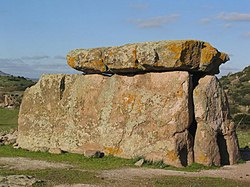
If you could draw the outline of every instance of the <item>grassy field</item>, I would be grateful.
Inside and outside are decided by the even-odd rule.
[[[136,187],[140,186],[161,187],[212,187],[210,186],[217,187],[234,187],[236,186],[241,187],[245,187],[249,186],[248,184],[227,179],[216,178],[204,177],[190,177],[174,176],[170,176],[147,178],[135,178],[131,180],[125,180],[113,179],[102,177],[98,171],[86,171],[78,170],[70,169],[72,170],[66,169],[55,169],[33,170],[35,171],[30,170],[22,171],[4,170],[0,169],[0,175],[7,175],[20,174],[33,176],[45,182],[35,184],[36,187],[43,186],[52,186],[62,184],[93,184],[105,186],[120,187]]]
[[[21,149],[15,149],[11,147],[13,146],[1,146],[0,149],[0,156],[3,157],[23,157],[42,160],[49,161],[66,163],[77,166],[79,168],[86,170],[93,170],[114,169],[124,167],[130,167],[134,165],[135,160],[131,159],[124,159],[116,157],[110,156],[106,156],[101,159],[95,158],[88,158],[81,155],[80,154],[66,153],[58,155],[47,153],[49,152],[34,152]]]
[[[13,128],[17,128],[18,112],[20,111],[17,109],[6,109],[0,108],[0,132],[4,132],[4,131],[6,132]]]
[[[12,175],[16,175],[20,174],[33,176],[40,180],[45,181],[34,185],[37,186],[52,186],[60,184],[75,184],[79,183],[86,184],[98,184],[106,186],[144,186],[152,186],[159,187],[172,186],[201,187],[205,186],[230,187],[238,186],[242,187],[250,185],[242,182],[219,178],[201,177],[192,177],[170,176],[166,176],[138,177],[131,179],[123,179],[108,177],[104,177],[101,175],[103,171],[125,168],[133,168],[136,160],[130,159],[125,159],[108,156],[101,158],[87,158],[81,155],[76,154],[66,153],[59,155],[55,155],[45,152],[33,152],[20,149],[15,149],[10,146],[0,146],[0,157],[24,157],[34,159],[64,163],[72,165],[74,167],[63,169],[47,169],[25,170],[18,170],[8,169],[6,166],[0,165],[0,176]],[[200,165],[192,166],[193,167],[203,169]],[[191,171],[187,168],[182,168],[183,171]],[[173,167],[167,168],[167,167],[163,169],[174,169]]]
[[[248,184],[231,180],[218,178],[200,177],[189,177],[171,176],[167,176],[155,178],[147,179],[149,178],[136,178],[132,180],[119,180],[115,179],[113,180],[108,178],[100,177],[98,172],[88,171],[71,170],[63,169],[58,170],[54,169],[44,169],[46,170],[26,171],[21,171],[15,172],[10,170],[3,173],[0,169],[0,175],[7,175],[20,174],[33,176],[45,182],[38,183],[34,185],[35,187],[44,186],[51,186],[63,184],[93,184],[105,186],[122,187],[135,187],[139,186],[162,187],[212,187],[210,186],[217,187],[247,187]]]
[[[243,148],[247,146],[250,147],[250,130],[244,130],[246,131],[240,130],[237,131],[237,132],[239,143],[240,148]]]

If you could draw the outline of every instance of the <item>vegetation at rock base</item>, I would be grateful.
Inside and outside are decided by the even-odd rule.
[[[131,159],[125,159],[112,156],[106,156],[100,159],[98,158],[89,158],[82,156],[84,155],[69,153],[64,153],[59,155],[51,154],[47,152],[34,152],[21,149],[15,149],[11,146],[0,146],[0,156],[3,157],[22,157],[34,159],[45,160],[45,161],[58,162],[68,163],[69,164],[74,165],[82,169],[93,170],[114,169],[124,167],[129,167],[133,166],[135,160]]]
[[[227,94],[230,107],[230,111],[234,121],[238,128],[243,129],[250,129],[250,65],[243,70],[243,71],[232,74],[231,73],[226,76],[221,77],[220,81],[224,89]]]
[[[74,167],[57,169],[53,168],[43,169],[14,170],[9,168],[4,165],[0,165],[0,176],[15,175],[24,175],[33,176],[38,179],[44,181],[33,186],[52,186],[62,184],[75,184],[79,183],[86,184],[98,184],[106,186],[154,186],[158,187],[171,186],[224,186],[228,187],[235,186],[247,186],[247,183],[226,179],[219,178],[201,177],[166,176],[139,177],[136,177],[130,180],[102,176],[101,173],[110,169],[118,169],[130,167],[135,167],[134,164],[135,160],[131,159],[125,159],[109,156],[102,158],[87,158],[81,155],[76,154],[66,153],[60,155],[56,155],[45,152],[35,152],[19,149],[15,149],[10,146],[0,146],[0,157],[24,157],[39,160],[49,161],[55,163],[67,163]],[[172,167],[167,167],[164,169],[175,169]],[[200,165],[194,166],[202,169]],[[190,171],[183,168],[182,171]],[[162,164],[158,165],[162,167]]]

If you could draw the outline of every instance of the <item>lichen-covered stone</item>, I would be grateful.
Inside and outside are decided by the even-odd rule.
[[[194,103],[195,118],[197,123],[197,128],[195,137],[194,150],[194,156],[195,162],[208,165],[235,164],[239,158],[239,152],[237,138],[236,136],[234,123],[231,120],[229,113],[229,108],[226,96],[218,80],[215,76],[205,76],[199,80],[199,82],[193,93]]]
[[[193,162],[192,138],[189,133],[188,129],[192,121],[193,110],[191,100],[191,94],[192,90],[191,77],[188,72],[168,72],[164,73],[149,73],[141,75],[131,76],[123,76],[115,75],[111,77],[99,75],[46,75],[42,76],[38,83],[25,91],[24,97],[20,108],[18,132],[18,145],[22,148],[30,150],[38,150],[45,147],[50,148],[59,148],[64,151],[83,153],[89,150],[96,150],[121,157],[131,158],[141,156],[152,158],[150,155],[156,155],[158,160],[162,160],[167,164],[177,166],[187,165]]]
[[[177,41],[169,41],[149,42],[130,44],[117,47],[108,47],[88,49],[78,49],[70,51],[67,56],[68,65],[75,69],[88,73],[103,73],[120,74],[137,73],[157,71],[164,71],[183,70],[191,72],[202,72],[206,74],[214,74],[219,73],[219,65],[229,60],[228,55],[219,51],[206,42],[194,40],[179,40]]]

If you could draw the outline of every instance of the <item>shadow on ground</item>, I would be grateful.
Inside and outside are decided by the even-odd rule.
[[[250,149],[247,145],[245,148],[241,148],[240,150],[241,158],[242,159],[245,161],[250,161]]]

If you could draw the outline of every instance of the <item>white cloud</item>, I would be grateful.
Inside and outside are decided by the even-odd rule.
[[[221,66],[221,70],[228,71],[235,71],[233,72],[238,71],[240,70],[240,68],[229,66]]]
[[[208,24],[212,22],[212,19],[210,18],[202,18],[200,21],[200,23],[204,24]]]
[[[237,21],[246,22],[250,22],[250,14],[248,13],[247,13],[232,12],[228,13],[221,13],[217,16],[216,17],[217,19],[227,21]]]
[[[237,67],[230,65],[226,64],[222,64],[220,67],[220,73],[221,74],[217,75],[220,79],[221,76],[228,75],[228,73],[234,73],[240,71],[241,69]]]
[[[149,4],[145,3],[132,3],[134,4],[130,4],[130,7],[137,10],[145,10],[149,8]]]
[[[250,37],[250,32],[248,32],[244,35],[247,37]]]
[[[55,58],[53,59],[57,59],[66,60],[66,57],[64,56],[58,55],[53,57]]]
[[[129,21],[138,27],[143,29],[150,28],[158,28],[170,23],[174,22],[178,21],[177,20],[180,16],[176,14],[171,15],[163,16],[154,17],[146,19],[133,19]]]
[[[42,56],[25,56],[20,58],[23,60],[39,60],[51,58],[49,56],[45,55]]]
[[[223,25],[225,26],[223,27],[228,28],[232,28],[233,25],[231,23],[227,23]]]
[[[65,58],[63,60],[57,56],[55,57],[57,58],[49,58],[49,56],[35,56],[31,57],[11,58],[0,58],[0,70],[7,73],[18,76],[23,76],[31,78],[37,78],[42,74],[53,73],[78,73],[67,65]]]

